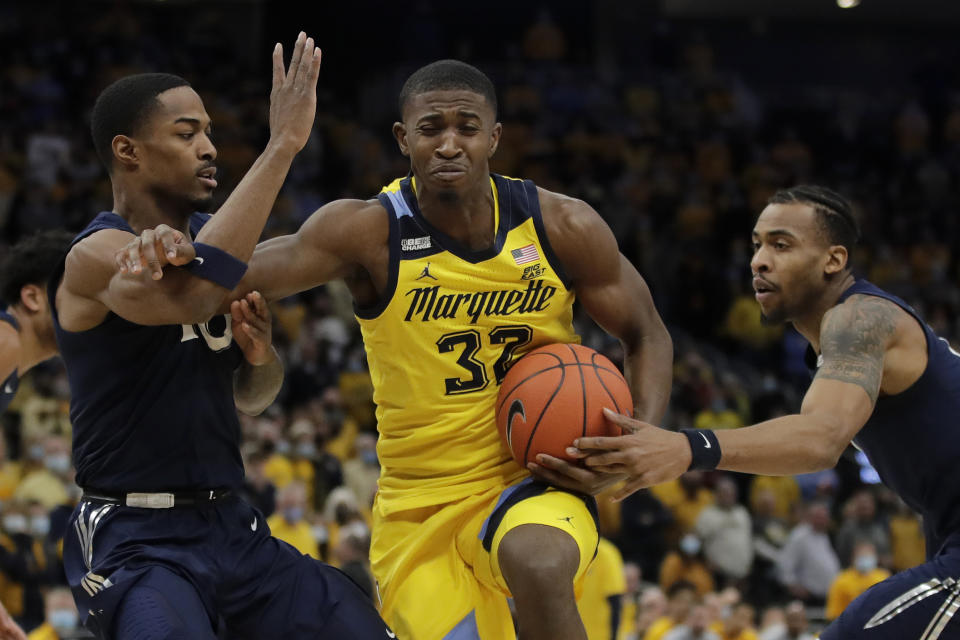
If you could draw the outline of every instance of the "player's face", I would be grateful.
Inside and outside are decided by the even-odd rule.
[[[753,255],[751,266],[755,296],[760,306],[763,317],[767,322],[778,323],[794,320],[810,309],[822,293],[826,283],[826,266],[830,260],[829,245],[819,227],[815,211],[807,204],[769,204],[759,216],[753,231]]]
[[[190,87],[179,87],[163,92],[157,98],[161,105],[155,109],[136,136],[142,150],[139,158],[142,177],[153,194],[196,211],[206,211],[211,207],[213,190],[218,185],[214,178],[216,150],[211,140],[211,121],[198,94]]]
[[[429,91],[412,96],[405,107],[403,121],[394,124],[394,132],[403,154],[410,158],[412,170],[418,182],[428,189],[453,195],[459,194],[487,179],[490,159],[497,147],[502,127],[495,120],[493,109],[483,95],[467,90]]]

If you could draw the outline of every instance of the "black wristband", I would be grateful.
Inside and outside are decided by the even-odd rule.
[[[194,241],[193,245],[196,251],[196,258],[184,267],[194,275],[213,282],[229,290],[234,289],[243,277],[247,269],[247,264],[228,253],[214,246]]]
[[[682,429],[681,431],[687,438],[691,449],[692,459],[688,470],[710,471],[716,469],[722,457],[719,443],[715,433],[711,430],[701,429]]]

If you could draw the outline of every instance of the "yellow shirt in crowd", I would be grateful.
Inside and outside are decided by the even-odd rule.
[[[291,525],[285,520],[282,514],[276,513],[268,518],[267,522],[273,536],[290,544],[299,551],[316,559],[320,559],[319,549],[311,527],[307,522],[301,521]]]
[[[830,588],[827,600],[825,616],[829,621],[838,617],[853,600],[870,587],[884,580],[891,575],[886,569],[877,568],[866,574],[861,573],[855,569],[848,569],[840,573],[835,579]]]
[[[626,590],[622,556],[614,544],[608,540],[600,537],[597,554],[584,579],[583,586],[583,594],[577,604],[589,640],[611,640],[615,631],[611,629],[612,619],[612,611],[608,598],[624,594]]]

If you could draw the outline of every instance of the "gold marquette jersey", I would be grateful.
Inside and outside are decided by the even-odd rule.
[[[526,473],[512,459],[494,423],[497,391],[511,362],[533,348],[556,342],[580,342],[572,327],[573,292],[547,240],[542,221],[535,184],[492,174],[490,182],[494,197],[495,242],[491,248],[471,252],[432,225],[420,214],[411,177],[392,182],[378,196],[390,217],[389,281],[378,305],[357,309],[372,377],[379,432],[378,453],[382,468],[378,500],[386,513],[447,503],[515,480]]]

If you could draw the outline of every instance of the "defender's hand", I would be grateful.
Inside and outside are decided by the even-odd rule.
[[[138,276],[144,269],[148,270],[155,281],[163,277],[163,266],[170,265],[178,266],[190,263],[196,256],[195,248],[180,231],[174,229],[162,223],[155,228],[145,230],[115,254],[115,262],[121,274],[130,274]]]
[[[620,474],[610,474],[595,471],[546,454],[537,454],[536,459],[537,463],[528,463],[527,468],[537,478],[551,485],[589,495],[595,495],[627,477]]]
[[[258,291],[252,291],[242,298],[231,303],[232,330],[234,339],[243,352],[248,363],[254,366],[260,366],[272,361],[275,355],[272,345],[272,316],[264,299]]]
[[[604,414],[606,419],[628,433],[617,437],[580,437],[574,443],[574,447],[567,449],[568,455],[582,459],[587,468],[603,473],[628,475],[629,479],[623,487],[614,494],[613,499],[619,501],[640,489],[671,480],[680,476],[689,468],[692,456],[688,440],[683,434],[666,430],[605,409]]]
[[[282,44],[277,43],[273,52],[273,79],[270,106],[270,120],[271,141],[282,145],[295,153],[300,151],[305,145],[313,128],[316,110],[316,90],[321,60],[321,50],[314,46],[314,40],[301,31],[296,42],[288,69],[284,69]]]

